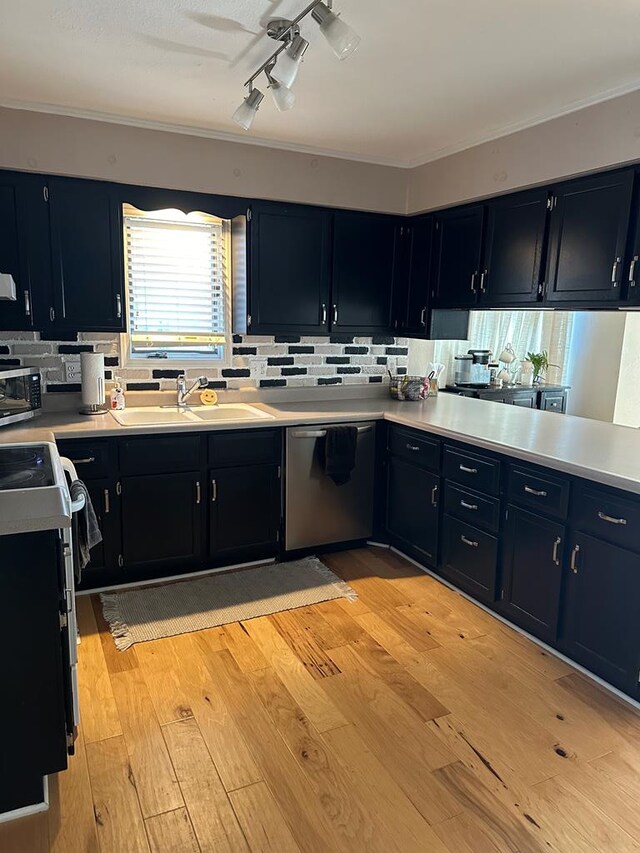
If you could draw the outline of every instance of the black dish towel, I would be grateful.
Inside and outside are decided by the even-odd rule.
[[[77,500],[81,493],[85,495],[85,507],[78,512],[74,529],[76,536],[77,557],[75,569],[77,582],[81,582],[81,572],[90,561],[90,550],[101,541],[103,537],[99,528],[96,515],[86,486],[81,480],[75,480],[70,487],[71,500]]]
[[[336,426],[327,428],[325,442],[325,457],[324,462],[325,472],[338,487],[350,481],[352,471],[355,466],[357,443],[357,427],[349,426]]]

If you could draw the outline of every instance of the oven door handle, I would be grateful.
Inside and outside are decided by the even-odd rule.
[[[79,479],[78,477],[76,469],[72,461],[65,457],[60,457],[61,464],[64,470],[69,476],[72,483]],[[77,499],[71,501],[71,513],[74,514],[82,510],[85,506],[86,500],[84,494],[80,494]]]

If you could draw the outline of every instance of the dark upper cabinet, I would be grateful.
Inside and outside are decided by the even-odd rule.
[[[48,182],[52,274],[53,290],[51,309],[51,325],[59,329],[93,331],[124,331],[125,324],[124,268],[121,209],[115,189],[110,184],[74,179],[51,178]]]
[[[432,281],[433,307],[460,308],[472,307],[477,304],[481,290],[480,284],[483,240],[483,227],[485,212],[484,205],[474,205],[437,214],[435,218],[435,251]]]
[[[629,244],[629,250],[623,276],[624,294],[628,303],[634,305],[640,304],[640,170],[637,170],[634,198],[632,207],[631,230]]]
[[[394,293],[394,301],[398,306],[394,313],[394,331],[413,337],[428,337],[430,275],[434,229],[434,219],[430,216],[415,219],[409,224],[402,227],[401,236],[402,256],[397,259]]]
[[[293,205],[268,205],[254,204],[249,225],[250,281],[247,313],[252,321],[246,325],[249,334],[293,333],[298,334],[327,334],[329,327],[331,256],[331,217],[329,211]]]
[[[272,556],[277,552],[280,517],[280,486],[279,469],[277,465],[257,465],[243,467],[215,469],[210,472],[209,498],[210,502],[210,528],[209,551],[211,557],[227,563],[234,556],[239,559],[256,559]]]
[[[569,568],[566,584],[563,641],[563,648],[576,660],[624,691],[637,695],[640,659],[640,556],[629,551],[584,534],[579,533],[572,536]]]
[[[387,523],[387,530],[398,545],[433,567],[437,566],[439,529],[439,503],[440,481],[439,476],[394,456],[390,456],[388,466]]]
[[[0,299],[0,330],[27,330],[33,328],[33,302],[27,250],[26,198],[24,176],[3,172],[0,176],[0,274],[10,274],[15,282],[16,300]]]
[[[503,539],[503,570],[501,611],[516,623],[538,637],[553,644],[557,637],[560,600],[565,529],[563,525],[514,506],[508,506],[508,520]]]
[[[392,296],[397,262],[400,256],[400,224],[396,217],[364,213],[337,211],[334,215],[332,293],[330,316],[331,330],[339,332],[367,335],[392,332]]]
[[[620,301],[623,288],[625,250],[631,206],[634,172],[630,169],[607,173],[558,185],[553,190],[550,230],[546,299],[553,303],[603,303]]]
[[[550,196],[547,189],[505,196],[490,202],[487,207],[487,223],[485,245],[485,257],[478,284],[481,306],[503,306],[526,305],[539,301],[542,297],[543,259],[545,236]]]

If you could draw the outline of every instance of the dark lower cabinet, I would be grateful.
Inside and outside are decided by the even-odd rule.
[[[537,403],[538,393],[534,389],[533,391],[523,392],[519,392],[513,395],[510,399],[506,399],[505,401],[515,406],[529,408],[533,409],[537,407]]]
[[[171,561],[179,563],[196,562],[201,558],[201,538],[204,491],[199,472],[178,473],[123,477],[121,483],[122,557],[124,568],[147,563],[165,564]]]
[[[389,459],[388,478],[387,513],[387,530],[398,547],[416,554],[432,567],[437,565],[438,553],[440,477],[432,473],[392,455]]]
[[[534,635],[550,643],[554,643],[557,635],[562,577],[562,567],[565,536],[565,526],[514,506],[510,505],[508,509],[508,518],[503,541],[503,572],[500,610],[510,619]]]
[[[640,556],[582,533],[577,533],[572,536],[564,606],[563,648],[571,657],[625,692],[638,696],[640,661]]]
[[[441,573],[447,578],[467,592],[484,602],[492,604],[496,598],[497,563],[498,557],[498,538],[455,518],[445,515],[443,519],[442,552]]]
[[[209,525],[209,554],[212,559],[227,563],[230,558],[247,559],[275,556],[278,548],[280,517],[280,486],[279,465],[258,465],[235,468],[214,469],[210,472],[209,495],[210,504]]]

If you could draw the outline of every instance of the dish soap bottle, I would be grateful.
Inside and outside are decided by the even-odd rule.
[[[125,395],[122,384],[122,380],[118,377],[115,377],[115,385],[110,394],[110,407],[114,410],[120,411],[125,409]]]

